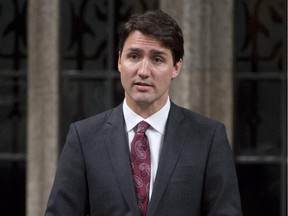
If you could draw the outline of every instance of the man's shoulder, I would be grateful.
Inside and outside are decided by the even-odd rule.
[[[214,126],[212,127],[221,126],[219,125],[223,126],[223,123],[217,120],[199,113],[181,106],[174,104],[173,103],[174,109],[175,110],[179,110],[176,112],[180,112],[183,115],[184,121],[188,122],[191,124],[196,124],[200,126]]]
[[[122,111],[122,107],[123,106],[119,105],[118,106],[94,115],[78,121],[74,122],[74,123],[77,127],[84,128],[97,127],[105,125],[110,118],[112,114],[113,113],[118,112],[119,114],[114,115],[119,117]]]

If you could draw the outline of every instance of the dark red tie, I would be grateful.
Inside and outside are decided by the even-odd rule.
[[[132,141],[131,148],[131,153],[130,157],[132,168],[133,178],[135,186],[137,200],[138,206],[141,216],[145,216],[147,211],[148,203],[149,199],[150,179],[150,167],[151,169],[150,160],[150,152],[149,145],[147,137],[145,133],[149,125],[146,121],[141,121],[135,129],[135,135]]]

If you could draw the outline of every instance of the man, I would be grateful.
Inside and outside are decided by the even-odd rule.
[[[224,127],[221,123],[208,119],[176,105],[170,101],[168,92],[172,80],[177,77],[180,72],[184,54],[182,32],[176,22],[169,16],[161,11],[150,11],[139,15],[133,15],[123,27],[121,34],[118,64],[122,84],[125,91],[125,98],[122,104],[115,108],[90,118],[72,124],[61,156],[55,180],[47,206],[46,216],[78,216],[82,215],[129,216],[143,215],[152,216],[221,216],[238,216],[242,215],[237,181],[233,159]]]

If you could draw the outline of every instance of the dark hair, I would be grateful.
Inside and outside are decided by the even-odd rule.
[[[136,14],[132,15],[128,21],[123,25],[120,32],[119,49],[121,55],[124,45],[124,44],[130,34],[135,31],[140,31],[141,33],[155,37],[158,40],[167,48],[171,49],[174,64],[176,64],[179,60],[183,58],[184,52],[183,43],[184,43],[182,31],[175,20],[170,16],[160,10],[151,10],[141,14]]]

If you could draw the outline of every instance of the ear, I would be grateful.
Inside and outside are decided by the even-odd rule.
[[[118,71],[121,72],[121,54],[119,51],[118,58]]]
[[[179,74],[180,73],[183,61],[181,58],[173,67],[172,75],[172,79],[176,78]]]

